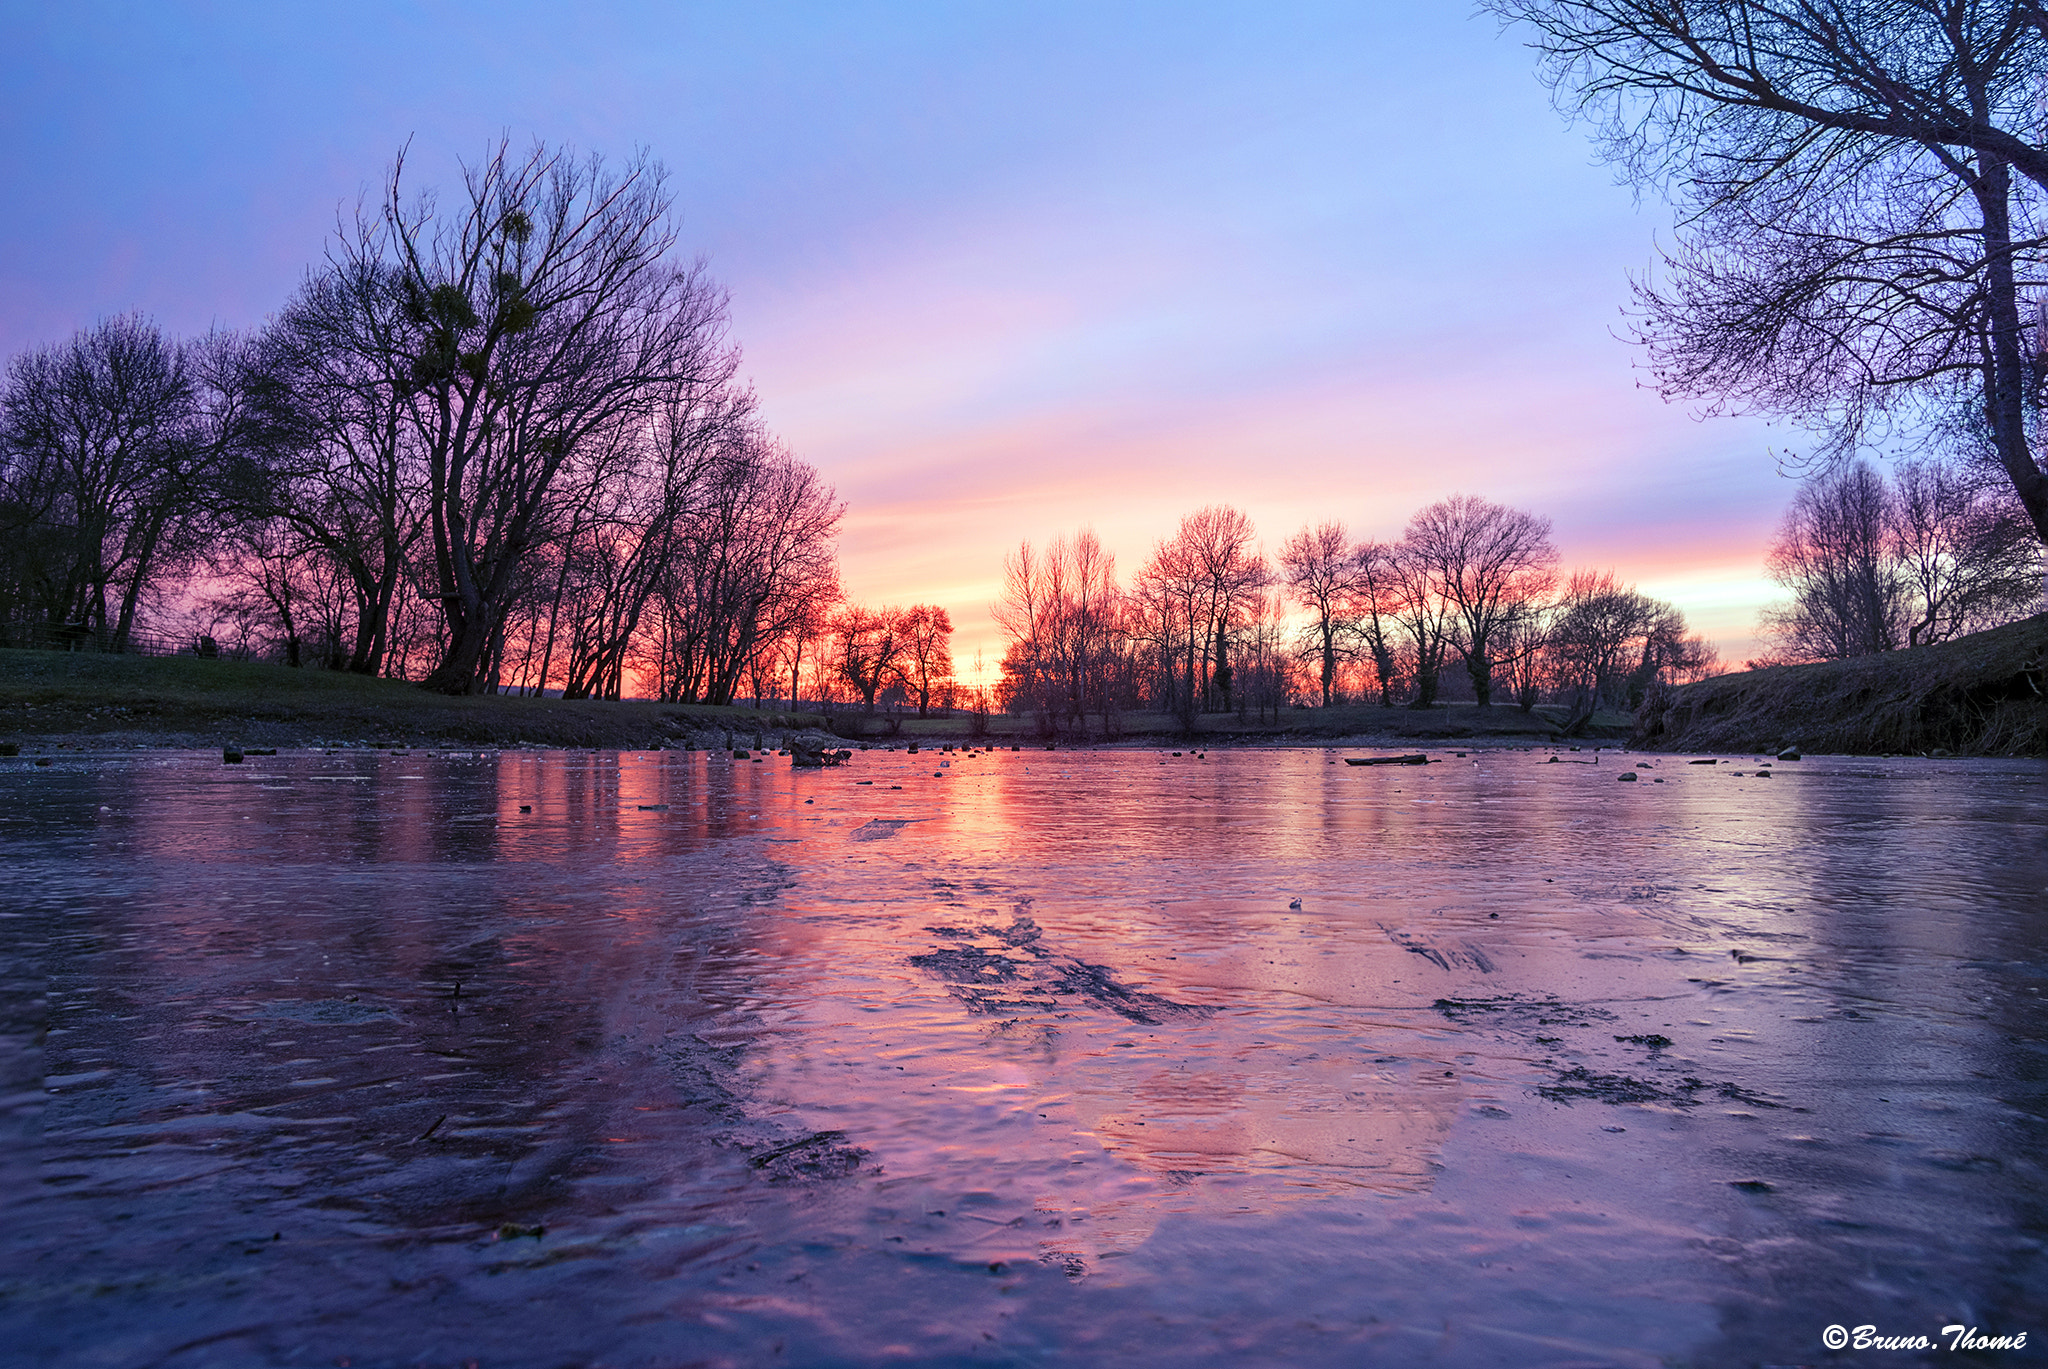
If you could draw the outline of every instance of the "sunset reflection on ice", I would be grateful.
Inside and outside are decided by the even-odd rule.
[[[48,985],[39,1196],[14,1201],[11,1333],[60,1355],[119,1342],[116,1362],[182,1363],[223,1335],[256,1363],[285,1358],[303,1324],[337,1327],[322,1353],[542,1363],[568,1332],[531,1310],[568,1297],[592,1313],[573,1348],[593,1358],[741,1361],[778,1340],[811,1359],[952,1361],[992,1345],[1100,1362],[1233,1362],[1251,1344],[1273,1362],[1470,1364],[1749,1358],[1834,1320],[1937,1321],[1968,1297],[2002,1328],[2043,1304],[2033,1230],[2043,1162],[2031,1046],[2040,1036],[2048,793],[2035,763],[1808,760],[1768,781],[1658,756],[1650,785],[1613,783],[1636,758],[1551,766],[1542,752],[1476,752],[1425,767],[1352,770],[1325,752],[872,751],[833,771],[720,753],[299,753],[230,768],[194,755],[90,758],[2,773],[15,917]],[[236,1331],[246,1289],[273,1311]],[[78,1304],[87,1277],[128,1291]]]

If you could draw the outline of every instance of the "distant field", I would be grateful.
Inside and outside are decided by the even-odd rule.
[[[975,738],[972,718],[800,713],[748,707],[481,696],[454,698],[429,694],[403,682],[275,665],[181,657],[142,657],[0,649],[0,739],[54,745],[304,745],[316,743],[436,743],[634,748],[731,738],[738,744],[792,729],[823,728],[855,740],[965,742]],[[1192,736],[1212,744],[1309,744],[1346,738],[1393,742],[1540,740],[1554,736],[1562,710],[1450,705],[1421,711],[1360,706],[1283,710],[1277,723],[1221,714],[1202,717]],[[1189,736],[1170,715],[1135,713],[1116,718],[1109,738],[1092,718],[1086,738],[1063,732],[1061,744],[1187,740]],[[986,720],[986,738],[1008,745],[1044,742],[1033,720],[998,715]],[[1629,718],[1602,714],[1592,735],[1612,739],[1627,735]]]

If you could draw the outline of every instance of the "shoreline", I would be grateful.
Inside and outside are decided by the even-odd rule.
[[[1635,717],[1604,712],[1577,738],[1561,735],[1562,706],[1440,704],[1426,710],[1356,704],[1282,709],[1270,722],[1223,714],[1205,714],[1191,731],[1162,714],[1126,714],[1113,720],[1112,735],[1043,736],[1030,718],[810,712],[775,707],[429,694],[406,682],[243,662],[0,649],[0,744],[32,753],[242,748],[371,749],[786,750],[794,740],[808,747],[1001,747],[1103,750],[1246,749],[1626,749],[1661,753],[1774,755],[1783,750],[1850,755],[2048,756],[2048,613],[1950,642],[1849,660],[1762,668],[1653,691]]]
[[[1553,705],[1528,713],[1509,705],[1449,704],[1421,710],[1360,705],[1284,709],[1271,723],[1225,714],[1204,715],[1192,733],[1162,714],[1126,714],[1115,720],[1115,736],[1042,737],[1032,719],[998,715],[979,720],[960,712],[948,717],[809,711],[775,707],[429,694],[406,682],[255,663],[13,650],[0,650],[0,743],[74,750],[81,747],[209,749],[235,743],[244,747],[550,747],[607,750],[785,748],[792,737],[822,744],[880,747],[911,744],[1113,748],[1415,746],[1541,745],[1561,739]],[[1622,714],[1602,714],[1581,744],[1616,745],[1626,738],[1633,721]]]

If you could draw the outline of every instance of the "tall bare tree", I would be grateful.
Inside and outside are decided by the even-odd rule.
[[[1173,707],[1188,723],[1199,709],[1229,707],[1232,687],[1231,636],[1247,620],[1269,580],[1269,571],[1255,544],[1255,533],[1248,516],[1230,506],[1210,506],[1184,516],[1174,535],[1159,544],[1139,577],[1139,588],[1147,606],[1146,618]]]
[[[916,697],[919,717],[928,717],[933,692],[949,687],[954,675],[949,641],[953,630],[950,616],[943,607],[932,605],[914,605],[898,614],[897,628],[903,647],[893,669],[907,694]]]
[[[1129,605],[1116,577],[1115,560],[1092,531],[1084,529],[1071,538],[1057,537],[1041,554],[1026,542],[1005,559],[1005,590],[992,612],[1012,642],[1004,660],[1004,695],[1014,705],[1021,700],[1037,712],[1041,730],[1050,735],[1071,728],[1085,731],[1087,716],[1095,715],[1105,736],[1117,730],[1115,720],[1126,689],[1130,647]]]
[[[1367,539],[1354,548],[1357,582],[1352,612],[1356,628],[1371,661],[1382,706],[1390,707],[1399,670],[1396,648],[1397,617],[1402,593],[1395,546]]]
[[[348,665],[353,614],[348,576],[321,545],[304,537],[293,524],[277,519],[236,519],[222,528],[203,559],[213,591],[200,597],[197,618],[236,622],[245,645],[290,667],[313,666],[340,671]]]
[[[1412,708],[1426,709],[1434,705],[1440,690],[1442,670],[1455,635],[1455,608],[1440,591],[1440,580],[1434,563],[1405,538],[1393,547],[1387,561],[1387,615],[1405,641],[1407,662],[1413,681]]]
[[[762,453],[753,477],[758,496],[746,525],[753,569],[740,604],[751,627],[743,632],[749,654],[756,659],[783,652],[784,643],[789,643],[793,679],[805,643],[814,640],[819,627],[842,597],[834,540],[845,506],[814,468],[776,447]]]
[[[830,625],[843,598],[835,566],[824,566],[819,574],[799,580],[795,591],[781,598],[777,633],[768,640],[778,669],[788,672],[790,707],[797,707],[802,696],[803,665],[809,660],[816,678],[827,654],[821,647],[830,638]]]
[[[31,350],[11,360],[0,392],[0,530],[8,534],[0,559],[0,608],[9,617],[99,634],[115,650],[125,649],[140,608],[164,571],[196,550],[206,525],[210,492],[225,454],[245,430],[239,342],[223,335],[192,345],[175,344],[138,315],[108,319],[59,345]]]
[[[2025,299],[2045,279],[2039,223],[2048,168],[2038,104],[2048,41],[2039,0],[1487,0],[1489,9],[1533,26],[1552,80],[1595,114],[1608,152],[1639,182],[1666,184],[1684,214],[1670,284],[1642,288],[1643,336],[1664,392],[1793,415],[1814,430],[1830,463],[1902,431],[1921,446],[1948,438],[1996,466],[2043,541],[2048,541],[2048,480],[2028,431],[2040,403],[2039,334],[2028,347]]]
[[[1862,462],[1801,486],[1768,555],[1770,577],[1794,591],[1791,607],[1767,614],[1767,623],[1797,659],[1832,659],[1886,652],[1904,644],[1908,611],[1908,588],[1887,544],[1891,514],[1889,493],[1880,474]]]
[[[1665,623],[1663,613],[1668,607],[1620,582],[1612,572],[1578,571],[1567,579],[1545,652],[1553,685],[1568,701],[1570,710],[1564,726],[1565,735],[1578,735],[1589,725],[1596,710],[1603,706],[1621,707],[1625,702],[1629,677],[1650,647],[1649,642]]]
[[[1791,602],[1766,612],[1764,624],[1783,659],[1816,660],[1873,654],[1954,636],[2022,614],[2031,607],[2039,573],[2039,546],[2026,537],[2018,518],[1986,498],[1958,473],[1931,463],[1908,463],[1889,481],[1865,461],[1804,481],[1785,517],[1766,563],[1772,578],[1792,592]]]
[[[844,507],[812,467],[796,459],[763,434],[749,432],[707,482],[696,512],[676,530],[680,553],[658,586],[656,659],[663,697],[731,703],[743,680],[767,671],[769,658],[788,655],[786,666],[795,677],[806,653],[823,633],[825,619],[840,597],[833,537]]]
[[[833,622],[836,673],[854,690],[866,712],[872,713],[881,688],[897,673],[905,643],[900,627],[901,613],[894,608],[871,609],[851,603],[840,610]]]
[[[1478,703],[1483,707],[1492,702],[1493,667],[1502,636],[1550,590],[1558,555],[1551,542],[1549,520],[1477,497],[1458,495],[1426,507],[1411,518],[1403,537],[1403,556],[1426,577],[1430,590],[1450,611],[1453,639],[1466,664]]]
[[[1347,639],[1356,632],[1354,615],[1363,586],[1359,556],[1342,522],[1326,521],[1312,528],[1304,527],[1283,543],[1278,558],[1285,586],[1310,619],[1304,629],[1308,647],[1318,663],[1322,706],[1329,707],[1340,663],[1349,655]]]
[[[689,532],[696,524],[722,522],[721,491],[749,486],[756,472],[755,448],[763,441],[752,426],[754,396],[744,389],[685,387],[669,394],[659,413],[647,425],[619,430],[614,439],[639,444],[642,449],[606,463],[613,473],[579,510],[586,592],[575,606],[565,697],[618,697],[648,607],[677,566],[689,563]],[[728,684],[736,682],[744,664],[728,662],[719,682]],[[744,642],[736,650],[744,657],[751,648]]]
[[[1160,541],[1132,583],[1134,629],[1153,676],[1152,696],[1161,710],[1172,713],[1184,729],[1193,729],[1207,693],[1208,642],[1211,625],[1200,567],[1187,544],[1179,538]]]
[[[1298,653],[1290,648],[1289,640],[1292,635],[1286,597],[1280,590],[1265,595],[1249,615],[1239,641],[1236,687],[1237,711],[1241,719],[1254,710],[1258,721],[1279,721],[1280,712],[1295,696],[1300,677]]]
[[[1891,533],[1894,553],[1917,604],[1907,635],[1907,645],[1941,641],[2025,614],[2037,605],[2044,551],[2021,518],[1978,479],[1936,460],[1900,462],[1892,474]]]
[[[2001,160],[2048,188],[2048,152],[2036,106],[2039,74],[2048,55],[2048,7],[2036,0],[1660,0],[1483,0],[1483,8],[1532,26],[1550,79],[1601,118],[1600,131],[1614,154],[1640,173],[1686,174],[1737,149],[1754,165],[1759,142],[1783,148],[1821,142],[1852,148],[1868,142],[1909,143]]]
[[[358,259],[333,266],[309,278],[257,341],[252,364],[252,394],[264,439],[238,467],[232,502],[241,516],[287,523],[295,539],[318,550],[344,570],[356,610],[347,669],[372,676],[382,671],[389,642],[390,618],[407,565],[426,529],[426,471],[407,408],[413,382],[403,339],[409,329],[399,274],[385,262]]]
[[[1051,671],[1051,642],[1057,610],[1054,587],[1041,569],[1041,556],[1027,539],[1004,557],[1004,586],[999,599],[991,605],[991,614],[1010,640],[1003,659],[1001,693],[1006,707],[1019,711],[1029,707],[1037,714],[1042,731],[1050,731],[1055,724],[1047,684]]]
[[[336,267],[345,272],[393,271],[407,327],[393,342],[408,371],[407,410],[425,465],[429,536],[446,638],[441,659],[424,684],[454,694],[488,687],[483,666],[503,628],[524,560],[544,540],[546,519],[565,482],[594,488],[610,477],[613,461],[636,448],[620,435],[652,421],[679,392],[719,388],[731,380],[738,358],[725,341],[725,298],[699,265],[675,265],[668,259],[676,237],[662,168],[641,158],[614,173],[600,160],[538,146],[519,156],[503,144],[464,173],[462,191],[445,213],[432,197],[408,197],[403,155],[392,165],[377,218],[361,218],[336,246]]]

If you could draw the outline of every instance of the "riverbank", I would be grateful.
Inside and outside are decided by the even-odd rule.
[[[934,717],[802,713],[750,707],[498,696],[449,697],[427,693],[405,682],[250,662],[17,650],[0,651],[0,742],[35,749],[363,746],[530,746],[644,750],[665,747],[784,747],[792,735],[876,743],[1043,745],[1035,719],[998,715],[979,721],[966,714]],[[1422,710],[1355,705],[1285,710],[1268,720],[1232,714],[1204,715],[1191,733],[1169,714],[1124,713],[1107,733],[1093,720],[1088,735],[1054,738],[1058,745],[1327,746],[1453,742],[1467,746],[1540,744],[1558,738],[1563,709],[1453,704]],[[1628,718],[1600,714],[1586,739],[1617,741],[1628,734]]]
[[[1850,754],[2048,755],[2048,613],[1940,644],[1848,660],[1776,667],[1721,676],[1652,696],[1640,711],[1630,745],[1638,749],[1687,752],[1800,750]]]
[[[437,744],[642,749],[681,745],[765,745],[768,733],[824,732],[823,716],[732,707],[495,696],[450,697],[426,692],[405,682],[250,662],[18,650],[0,651],[0,742],[63,748],[153,747],[208,748],[234,743],[257,747],[336,745],[392,746]]]

